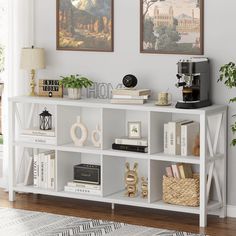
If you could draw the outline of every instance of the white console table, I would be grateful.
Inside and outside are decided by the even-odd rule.
[[[15,192],[22,192],[88,200],[109,203],[113,204],[118,204],[189,213],[200,214],[200,226],[204,228],[207,224],[207,215],[213,213],[222,217],[226,217],[226,183],[227,115],[227,106],[215,105],[201,109],[189,110],[177,109],[173,106],[165,107],[155,106],[152,102],[142,105],[118,105],[110,104],[108,100],[95,100],[91,99],[73,100],[54,98],[46,98],[21,96],[9,99],[10,137],[9,149],[10,171],[9,178],[10,182],[9,193],[9,201],[15,201]],[[189,207],[167,204],[162,201],[162,177],[165,173],[165,167],[173,163],[191,163],[200,173],[200,207]],[[25,158],[24,151],[18,151],[22,149],[31,151],[36,149],[47,150],[56,150],[56,185],[55,190],[42,189],[31,186],[25,186],[17,181],[15,166],[16,158]],[[166,122],[180,118],[196,120],[200,122],[200,157],[188,156],[171,156],[163,153],[163,127]],[[64,192],[64,185],[73,179],[73,165],[85,162],[101,165],[101,184],[102,192],[101,196],[83,195]],[[38,123],[38,115],[46,107],[53,115],[53,122],[56,134],[56,145],[38,144],[23,142],[18,135],[20,129],[32,127]],[[138,153],[112,150],[111,146],[115,138],[125,136],[126,132],[127,121],[142,121],[142,134],[148,138],[149,148],[148,153]],[[148,198],[144,199],[139,196],[135,198],[129,198],[124,195],[125,185],[124,181],[125,165],[126,160],[130,162],[132,167],[134,162],[138,162],[139,177],[145,176],[149,179],[148,187],[149,191]],[[74,146],[70,137],[70,126],[75,123],[77,115],[82,117],[82,121],[88,127],[89,135],[98,123],[102,131],[102,143],[101,148],[94,148],[90,141],[82,148]]]

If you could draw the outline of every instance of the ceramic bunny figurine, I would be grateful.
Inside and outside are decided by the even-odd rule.
[[[131,198],[136,196],[138,191],[138,172],[137,174],[138,163],[134,163],[134,167],[133,170],[130,170],[130,165],[127,161],[126,166],[125,180],[126,184],[126,195]]]

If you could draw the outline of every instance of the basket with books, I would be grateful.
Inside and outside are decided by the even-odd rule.
[[[179,171],[179,176],[176,176],[177,172],[173,174],[173,176],[170,175],[170,170],[169,168],[167,176],[163,175],[163,201],[166,203],[178,205],[187,206],[198,207],[200,203],[200,184],[199,175],[197,174],[190,174],[190,176],[187,176],[187,171],[183,171]],[[188,167],[183,167],[188,165],[181,165],[172,165],[173,169],[173,172],[177,171],[182,166],[182,170],[185,169],[187,170]]]

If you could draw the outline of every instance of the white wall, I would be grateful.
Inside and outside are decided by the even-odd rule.
[[[114,26],[114,30],[115,36],[114,41],[115,47],[113,53],[81,52],[56,51],[56,0],[35,0],[35,11],[36,15],[35,24],[35,34],[36,46],[44,47],[47,52],[47,70],[39,74],[39,77],[50,78],[57,78],[61,75],[77,73],[83,74],[96,81],[117,83],[120,82],[124,75],[128,73],[133,73],[138,77],[140,86],[152,88],[156,92],[169,89],[173,94],[175,100],[180,98],[180,91],[176,89],[174,85],[176,81],[176,62],[185,56],[143,54],[139,54],[140,32],[139,28],[140,20],[139,0],[114,0],[115,17]],[[227,104],[227,100],[234,95],[234,91],[225,89],[222,84],[217,84],[219,66],[232,60],[236,62],[236,31],[235,27],[236,17],[235,11],[236,7],[236,0],[205,0],[205,55],[211,59],[212,67],[212,98],[215,103],[222,104]],[[236,186],[234,182],[236,178],[236,148],[230,148],[228,162],[228,204],[236,205]],[[236,111],[236,105],[229,105],[229,117]],[[231,135],[229,131],[229,139],[231,139]],[[229,123],[233,122],[230,117]]]

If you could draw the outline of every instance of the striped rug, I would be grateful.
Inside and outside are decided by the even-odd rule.
[[[130,225],[122,223],[99,220],[81,219],[83,218],[72,217],[45,213],[29,211],[13,209],[0,208],[0,235],[3,236],[104,236],[102,235],[111,236],[159,236],[157,235],[166,236],[199,236],[198,234],[194,234],[182,232],[177,232],[154,228]]]

